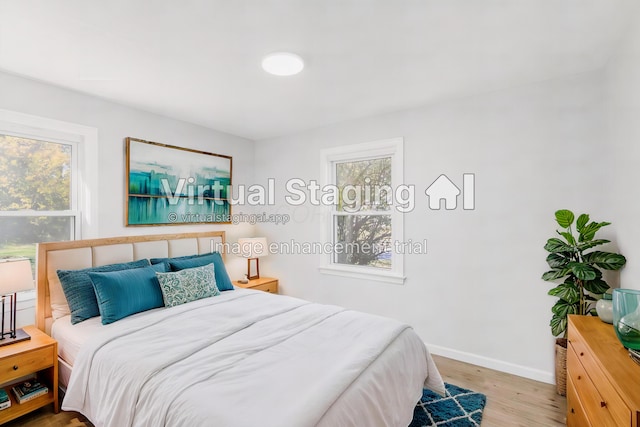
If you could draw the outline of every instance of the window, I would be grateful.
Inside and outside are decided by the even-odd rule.
[[[77,208],[77,198],[75,194],[77,171],[77,145],[32,139],[4,134],[0,134],[0,205],[0,258],[11,257],[28,257],[35,262],[35,243],[49,241],[70,240],[80,234],[79,212]]]
[[[403,206],[407,206],[408,200],[397,198],[404,196],[397,191],[403,188],[403,142],[401,138],[340,147],[323,151],[323,168],[325,172],[324,187],[336,187],[337,202],[328,208],[327,241],[331,243],[332,252],[328,259],[327,265],[320,268],[323,273],[342,275],[396,283],[403,283],[403,255],[396,242],[403,242]]]
[[[0,110],[0,258],[28,257],[35,268],[36,243],[41,242],[79,239],[87,231],[95,227],[95,208],[88,205],[97,174],[95,151],[97,143],[97,132],[92,128]]]

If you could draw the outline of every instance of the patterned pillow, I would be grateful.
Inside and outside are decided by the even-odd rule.
[[[168,262],[172,271],[178,271],[187,268],[191,268],[198,267],[213,263],[214,267],[216,283],[217,288],[221,291],[235,290],[227,272],[220,253],[218,252],[213,252],[197,255],[193,255],[170,258],[154,258],[150,259],[151,265],[161,262]]]
[[[184,269],[176,272],[164,273],[155,273],[159,281],[165,305],[171,307],[204,298],[221,295],[216,285],[214,267],[213,263],[200,267]]]

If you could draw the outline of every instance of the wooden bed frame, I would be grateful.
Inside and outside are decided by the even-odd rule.
[[[158,242],[167,241],[166,249],[150,254],[156,257],[191,255],[193,251],[189,252],[195,245],[197,253],[209,252],[202,245],[203,239],[216,240],[222,243],[221,253],[224,260],[225,231],[208,231],[206,232],[169,234],[134,236],[116,237],[59,242],[41,243],[37,245],[37,256],[36,287],[37,291],[36,316],[36,327],[49,334],[47,320],[51,318],[51,311],[50,292],[48,279],[50,255],[60,251],[66,251],[77,249],[90,248],[92,255],[91,266],[107,264],[111,262],[101,262],[96,259],[95,248],[112,246],[115,251],[121,248],[128,250],[127,244],[132,245],[130,257],[124,255],[122,259],[114,259],[112,262],[120,262],[150,257],[148,251],[143,255],[137,256],[135,247],[148,242]]]

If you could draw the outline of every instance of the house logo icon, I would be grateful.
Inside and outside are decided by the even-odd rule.
[[[459,195],[463,193],[463,210],[471,210],[475,209],[475,174],[463,174],[463,191],[461,191],[446,175],[442,174],[424,191],[429,199],[429,208],[433,210],[439,210],[444,199],[444,206],[446,210],[453,210],[457,208],[457,200]]]

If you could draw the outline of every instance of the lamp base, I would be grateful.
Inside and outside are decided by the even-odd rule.
[[[247,260],[248,264],[247,265],[248,271],[247,276],[248,280],[254,280],[260,278],[259,269],[259,259],[257,258],[248,258]]]
[[[31,339],[31,336],[26,333],[23,329],[17,329],[16,332],[16,337],[12,338],[8,335],[7,334],[4,338],[0,339],[0,347],[3,346],[13,344],[19,342],[26,341]]]

